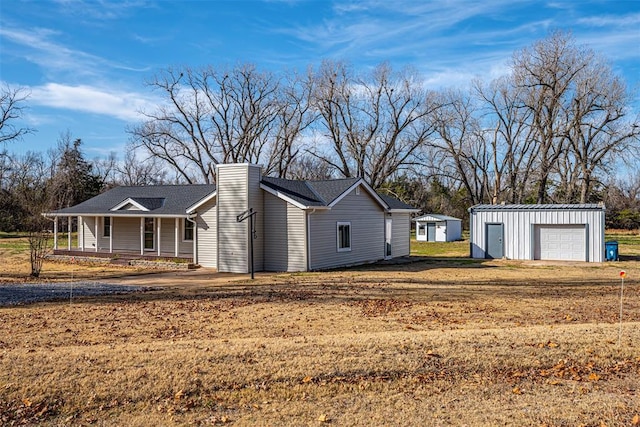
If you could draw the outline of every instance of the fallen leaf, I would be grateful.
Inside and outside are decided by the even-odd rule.
[[[309,376],[307,376],[303,378],[302,382],[304,383],[308,383],[312,381],[313,379],[313,377]]]
[[[31,407],[32,403],[28,398],[23,398],[22,401],[25,406],[30,407]]]
[[[330,420],[326,414],[322,414],[318,417],[318,421],[323,422],[321,423],[329,422],[329,420]]]
[[[514,394],[518,394],[518,395],[522,394],[522,390],[518,387],[514,387],[512,391]]]
[[[640,425],[640,414],[636,414],[632,419],[632,425],[637,426],[635,425]]]
[[[554,348],[558,347],[558,344],[551,341],[549,341],[547,345],[547,347],[552,348]]]
[[[591,372],[593,373],[590,373],[588,378],[590,382],[591,381],[598,381],[600,378],[600,376],[595,373]]]

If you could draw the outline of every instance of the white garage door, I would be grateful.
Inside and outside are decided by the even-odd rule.
[[[586,261],[586,229],[584,225],[535,225],[535,249],[534,258],[542,260],[567,260]]]

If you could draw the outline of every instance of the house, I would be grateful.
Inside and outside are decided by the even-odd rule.
[[[512,204],[510,205],[477,205],[470,208],[470,250],[472,258],[501,258],[525,260],[566,260],[596,262],[602,262],[605,254],[604,228],[605,224],[605,208],[603,204],[536,204],[532,205]]]
[[[462,220],[451,216],[436,214],[427,214],[414,219],[416,226],[416,241],[441,242],[448,242],[462,239]]]
[[[55,219],[56,253],[92,253],[108,256],[119,254],[137,255],[141,257],[184,258],[202,266],[215,268],[221,272],[247,273],[251,269],[250,247],[253,246],[253,264],[256,271],[305,271],[360,264],[409,255],[410,215],[415,209],[395,199],[378,194],[360,177],[322,181],[299,181],[262,176],[260,166],[248,164],[226,164],[217,166],[217,185],[193,185],[117,187],[78,205],[44,214]],[[78,222],[78,248],[57,249],[58,221],[59,217],[76,217]]]

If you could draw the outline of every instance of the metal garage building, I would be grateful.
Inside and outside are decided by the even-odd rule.
[[[470,237],[472,258],[501,258],[527,260],[564,260],[598,262],[604,261],[605,249],[604,227],[605,223],[605,208],[603,204],[547,204],[529,205],[515,204],[513,205],[477,205],[470,208]]]

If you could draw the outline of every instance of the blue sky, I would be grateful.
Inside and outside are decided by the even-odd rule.
[[[387,60],[396,70],[410,64],[421,72],[428,86],[435,89],[452,86],[465,86],[475,77],[488,80],[506,73],[513,52],[547,36],[553,30],[571,31],[576,40],[605,55],[636,92],[640,91],[640,0],[597,1],[583,0],[526,1],[522,0],[442,0],[438,1],[396,0],[331,1],[325,0],[275,0],[161,1],[3,0],[0,4],[0,84],[23,87],[30,92],[24,122],[38,131],[6,147],[12,152],[43,151],[55,146],[60,134],[67,131],[83,140],[87,158],[102,156],[112,151],[122,154],[128,138],[125,127],[139,122],[139,110],[151,110],[161,101],[144,83],[159,70],[171,66],[225,65],[250,62],[269,70],[303,70],[310,65],[317,66],[324,59],[343,59],[363,70]]]

